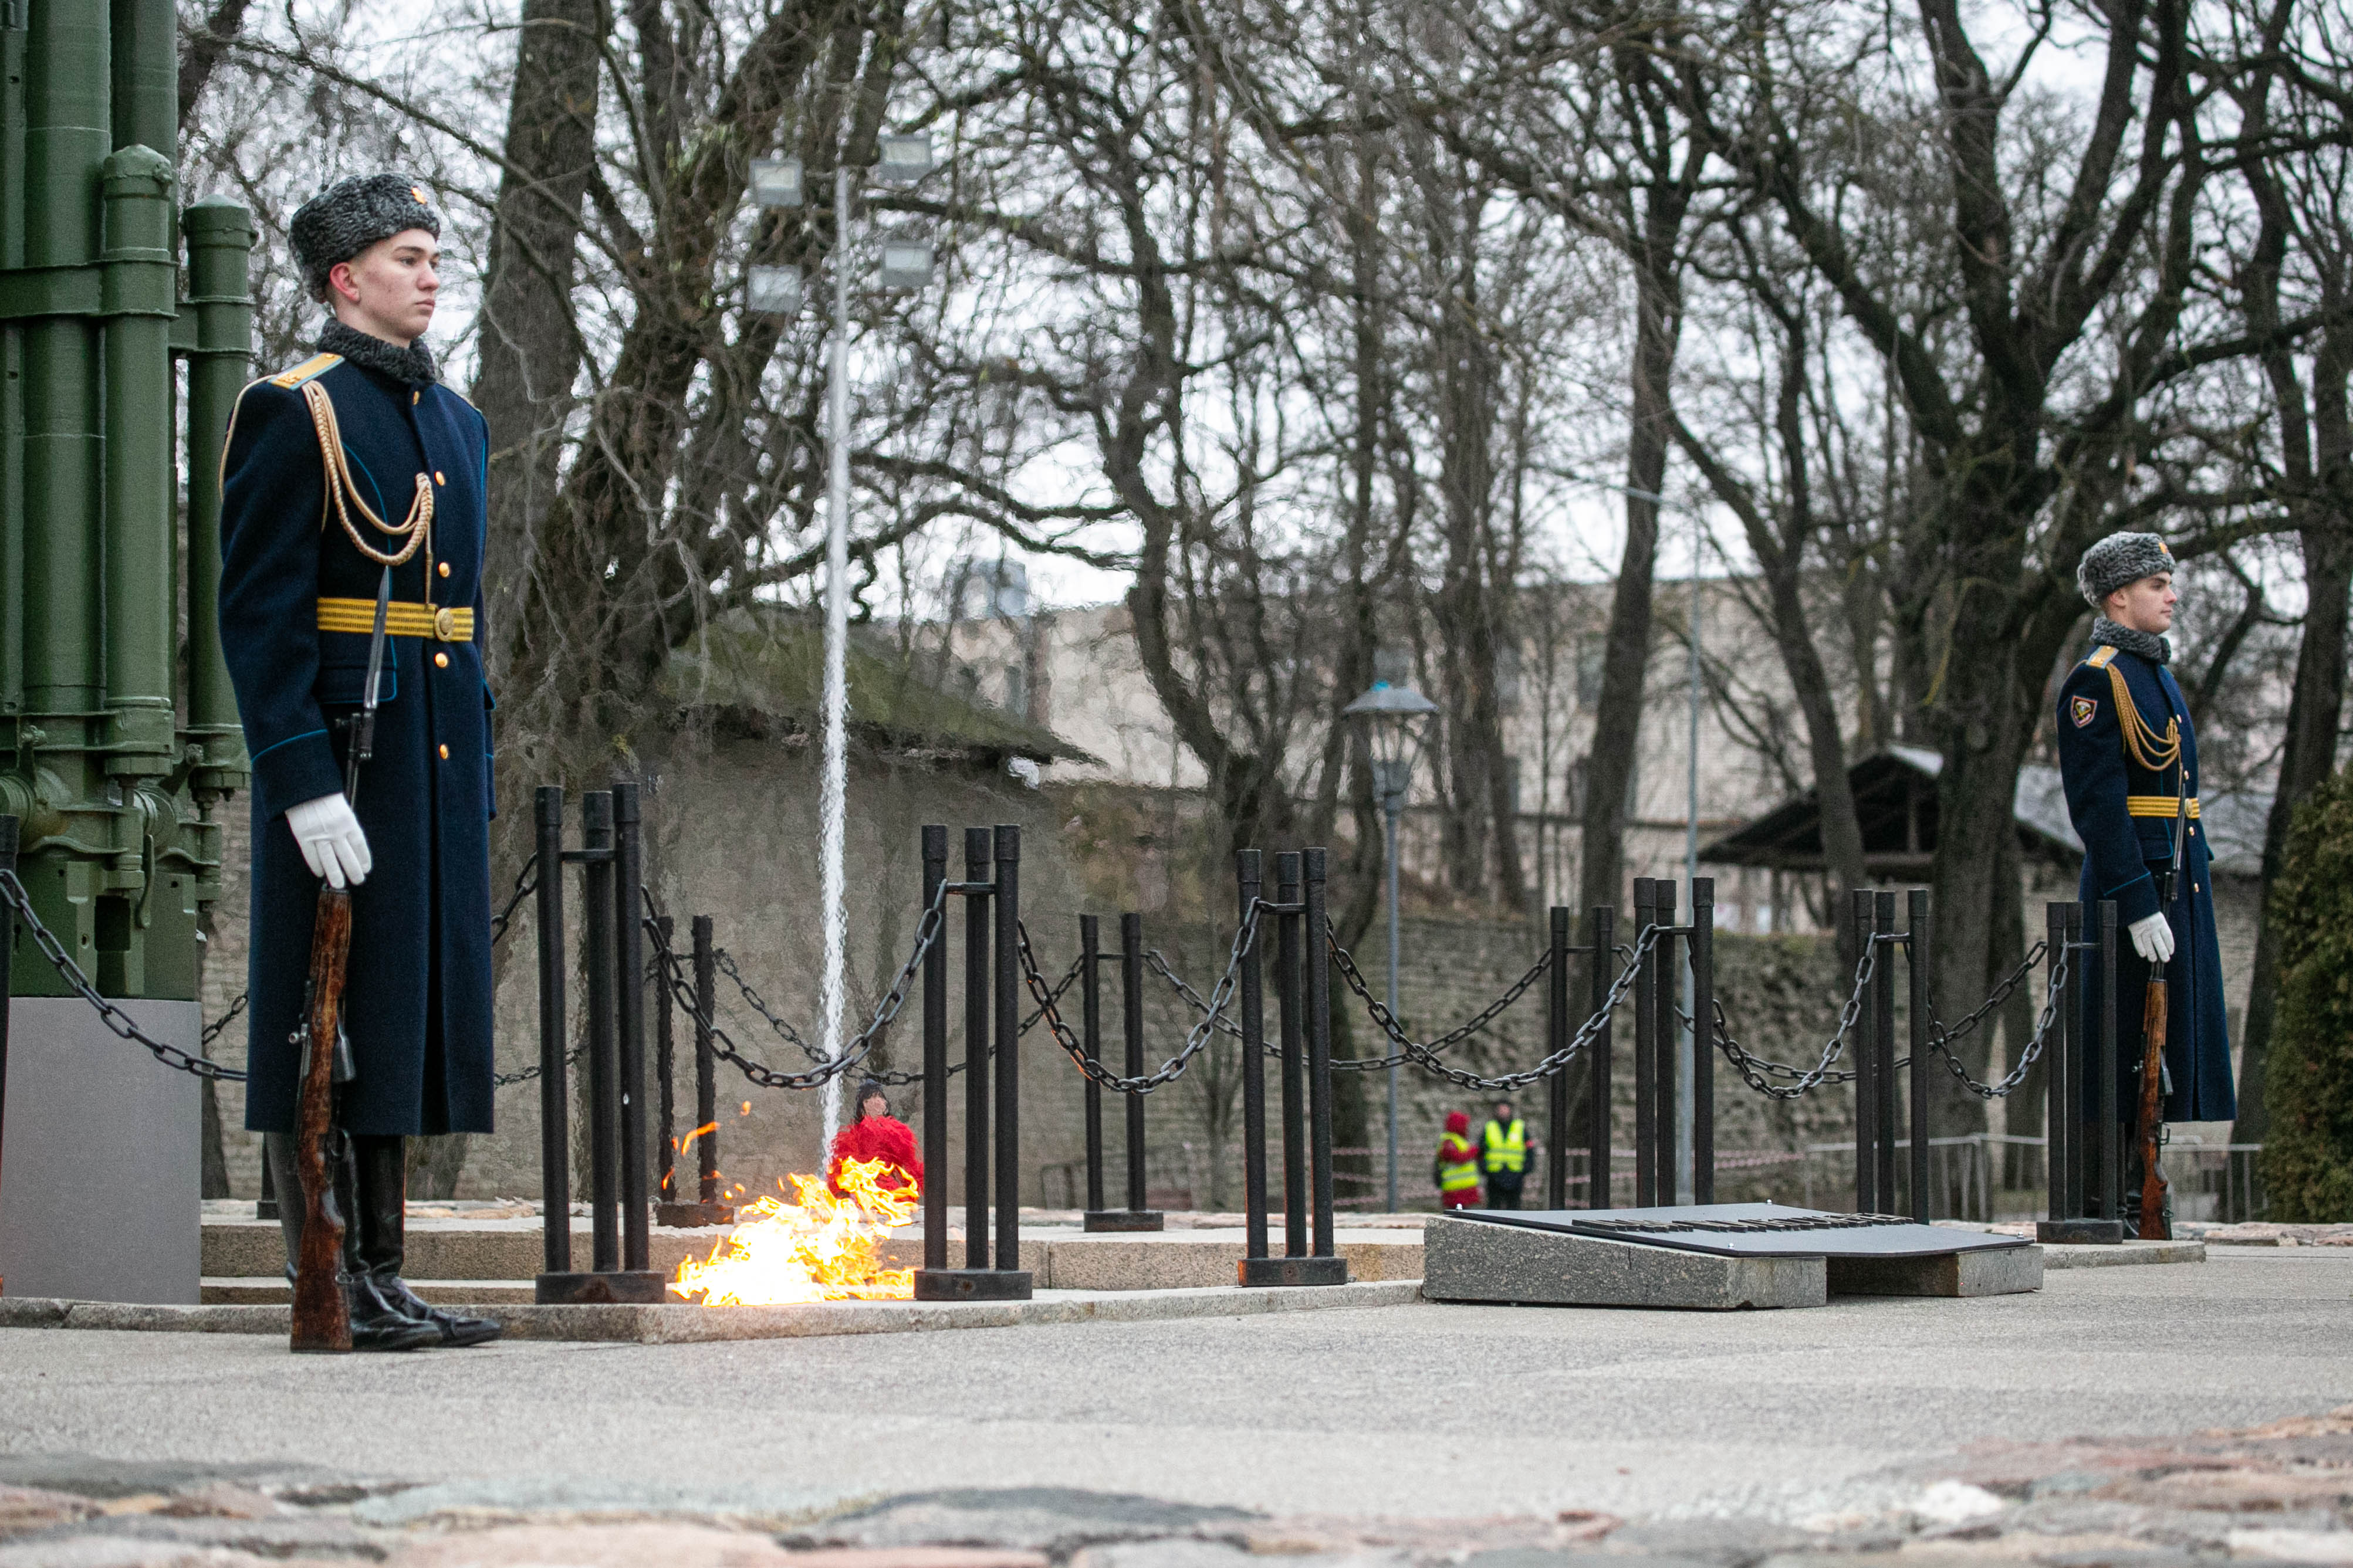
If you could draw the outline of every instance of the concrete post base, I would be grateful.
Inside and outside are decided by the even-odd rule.
[[[201,1085],[195,1077],[166,1068],[138,1045],[117,1037],[80,998],[25,997],[12,1002],[5,1126],[0,1128],[0,1291],[11,1297],[49,1297],[108,1302],[195,1304],[200,1300]],[[198,1048],[202,1016],[195,1002],[127,1000],[117,1004],[145,1033],[192,1053]]]

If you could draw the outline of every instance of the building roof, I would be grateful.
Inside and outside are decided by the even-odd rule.
[[[1864,844],[1866,868],[1875,875],[1926,872],[1936,849],[1938,812],[1936,786],[1943,757],[1921,747],[1893,746],[1855,762],[1848,771]],[[1740,829],[1701,847],[1703,861],[1799,870],[1826,869],[1816,792],[1810,790],[1791,797]],[[2057,864],[2080,862],[2083,846],[2071,823],[2058,769],[2031,763],[2021,768],[2012,808],[2021,851]],[[2268,791],[2234,791],[2201,797],[2200,821],[2218,875],[2258,876],[2272,797]]]
[[[725,613],[671,655],[665,675],[666,689],[680,704],[731,713],[760,729],[779,723],[791,729],[814,730],[821,721],[824,663],[821,630],[797,616],[765,606]],[[932,660],[876,648],[853,635],[845,658],[849,730],[866,742],[903,748],[958,752],[992,763],[1018,756],[1040,763],[1096,760],[1041,725],[943,688],[925,668]]]

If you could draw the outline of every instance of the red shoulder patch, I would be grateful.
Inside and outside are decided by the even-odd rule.
[[[2097,708],[2096,700],[2090,697],[2078,695],[2072,700],[2072,714],[2074,724],[2078,729],[2089,726],[2095,719]]]

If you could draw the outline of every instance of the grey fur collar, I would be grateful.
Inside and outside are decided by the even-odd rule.
[[[414,387],[437,384],[438,369],[433,355],[421,338],[404,348],[353,328],[339,320],[330,319],[321,334],[318,344],[322,352],[337,354],[353,363]]]
[[[2123,626],[2103,616],[2095,616],[2090,637],[2095,646],[2103,644],[2112,645],[2123,651],[2137,655],[2156,664],[2164,665],[2169,661],[2169,644],[2164,637]]]

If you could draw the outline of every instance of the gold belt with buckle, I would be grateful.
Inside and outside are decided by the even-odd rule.
[[[474,616],[471,607],[438,607],[425,604],[395,602],[387,605],[387,635],[423,637],[446,642],[471,642],[474,633]],[[373,599],[321,597],[318,602],[318,630],[324,632],[352,633],[364,636],[373,635],[376,605]]]
[[[2168,795],[2127,795],[2126,805],[2128,816],[2135,817],[2159,817],[2169,820],[2176,816],[2178,805],[2186,808],[2182,814],[2195,821],[2201,816],[2198,797],[2188,797],[2186,802],[2177,803],[2177,797]]]

